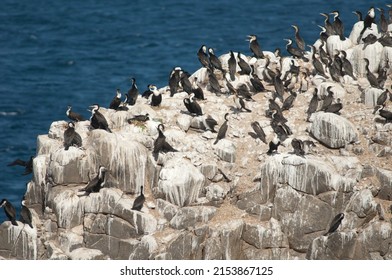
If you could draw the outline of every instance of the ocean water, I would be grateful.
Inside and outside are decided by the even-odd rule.
[[[91,115],[86,110],[90,104],[97,103],[104,107],[108,106],[118,87],[125,93],[130,87],[130,77],[135,77],[139,89],[142,93],[150,83],[161,87],[167,85],[169,73],[173,67],[178,66],[191,73],[201,68],[196,53],[202,44],[212,47],[218,56],[232,50],[251,55],[246,35],[256,34],[263,50],[273,50],[279,47],[286,56],[284,38],[294,38],[293,24],[298,25],[302,36],[307,44],[311,44],[318,38],[320,30],[316,25],[323,25],[323,17],[318,13],[339,10],[344,23],[346,37],[357,19],[351,11],[358,10],[365,14],[370,6],[386,7],[383,1],[326,0],[306,1],[283,0],[201,1],[181,1],[177,0],[155,1],[138,0],[134,1],[119,0],[109,1],[88,0],[84,1],[2,0],[0,12],[0,180],[0,199],[7,197],[19,211],[21,199],[31,175],[23,176],[24,168],[19,166],[10,167],[6,165],[18,158],[25,160],[36,153],[36,140],[38,135],[47,134],[50,124],[57,120],[67,120],[65,113],[68,104],[87,118]],[[0,210],[0,223],[6,219],[4,210]]]

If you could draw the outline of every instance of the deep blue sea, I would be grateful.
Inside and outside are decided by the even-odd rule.
[[[161,87],[167,85],[169,73],[173,67],[178,66],[191,73],[200,67],[196,52],[202,44],[213,47],[217,56],[232,50],[250,55],[249,44],[245,39],[248,34],[256,34],[262,49],[272,51],[278,47],[285,51],[285,38],[294,38],[293,24],[300,26],[300,33],[308,45],[318,38],[320,30],[316,25],[323,25],[323,17],[318,13],[339,10],[345,26],[346,37],[357,17],[351,12],[358,9],[365,15],[370,5],[387,9],[384,1],[330,0],[297,0],[190,1],[168,0],[163,1],[127,0],[102,1],[94,0],[78,1],[2,0],[0,13],[0,199],[8,198],[18,210],[21,198],[25,191],[25,186],[32,175],[22,176],[24,170],[21,166],[8,167],[7,164],[18,158],[25,160],[36,153],[36,136],[47,133],[52,121],[67,119],[65,113],[68,104],[88,117],[87,107],[95,102],[107,107],[118,88],[125,93],[130,87],[129,77],[134,77],[141,93],[151,83]],[[4,210],[0,210],[0,223],[5,219]]]

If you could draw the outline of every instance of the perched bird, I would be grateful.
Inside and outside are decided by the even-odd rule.
[[[297,96],[298,95],[294,92],[289,92],[291,93],[284,101],[282,105],[282,111],[287,110],[289,110],[292,106],[293,108],[293,104]]]
[[[180,67],[175,67],[171,72],[169,78],[169,83],[168,81],[170,92],[170,96],[172,97],[178,91],[180,80],[180,74],[182,70]]]
[[[197,81],[197,77],[194,77],[192,84],[192,92],[194,95],[196,99],[202,100],[206,99],[204,97],[204,92],[202,88],[198,86]]]
[[[236,66],[237,68],[237,62],[234,55],[233,51],[230,51],[230,58],[228,60],[228,65],[231,82],[235,80]]]
[[[277,148],[278,150],[279,145],[281,145],[281,143],[277,135],[275,133],[275,137],[269,142],[269,150],[267,151],[267,155],[271,155],[277,153]]]
[[[121,103],[121,93],[119,89],[116,90],[116,94],[115,96],[112,100],[109,106],[109,109],[112,109],[117,110]]]
[[[17,159],[14,161],[8,164],[7,166],[12,166],[19,165],[25,167],[25,170],[23,174],[21,175],[27,175],[33,172],[33,157],[32,155],[28,161],[20,160],[22,159]]]
[[[274,75],[273,82],[274,88],[278,98],[283,102],[283,100],[285,92],[285,88],[283,83],[280,77],[280,71],[275,77]]]
[[[233,98],[237,109],[239,113],[242,109],[243,109],[248,112],[251,112],[251,110],[247,108],[246,107],[244,100],[239,96],[237,95],[239,94],[235,94]]]
[[[320,60],[316,57],[316,50],[315,46],[312,45],[308,47],[311,47],[312,51],[312,63],[315,70],[317,74],[318,74],[326,78],[326,77],[323,65]]]
[[[127,94],[127,103],[130,105],[135,105],[137,99],[139,95],[139,92],[138,87],[137,87],[135,78],[131,77],[132,85]]]
[[[69,104],[66,112],[67,117],[73,121],[77,122],[79,121],[83,121],[85,120],[81,115],[77,113],[72,111],[72,108]]]
[[[252,70],[249,64],[241,57],[241,53],[239,51],[237,54],[238,64],[241,70],[239,72],[240,75],[250,75],[252,71]]]
[[[381,8],[377,8],[380,12],[380,17],[379,24],[381,32],[382,33],[384,34],[387,33],[388,29],[388,21],[385,16],[384,11],[385,10]]]
[[[32,221],[32,214],[28,207],[26,205],[26,201],[24,195],[21,202],[20,219],[20,221],[25,224],[27,224],[32,228],[33,228]]]
[[[150,84],[148,85],[147,86],[147,90],[146,90],[140,95],[144,98],[149,99],[150,97],[153,93],[150,88],[152,85]]]
[[[335,31],[332,25],[329,20],[329,15],[326,13],[321,13],[319,14],[325,17],[324,24],[325,31],[328,37],[329,36],[335,35]]]
[[[3,207],[4,207],[4,210],[7,217],[11,222],[14,226],[18,226],[17,222],[16,221],[16,211],[13,205],[7,199],[3,199],[0,203],[0,208]]]
[[[329,105],[325,110],[325,112],[334,113],[339,115],[341,113],[339,112],[343,107],[343,106],[340,99],[341,98],[337,98],[336,103]]]
[[[252,137],[260,139],[260,140],[266,144],[267,144],[266,139],[266,135],[263,129],[260,125],[259,122],[255,121],[251,123],[251,126],[254,131],[254,134],[251,134]],[[252,136],[253,135],[255,136]]]
[[[252,72],[250,77],[250,81],[254,90],[255,93],[262,92],[266,91],[265,90],[265,88],[263,84],[261,79],[259,78],[257,74],[254,70],[253,64],[252,67]]]
[[[376,101],[376,105],[383,105],[387,100],[389,91],[387,88],[384,92],[379,95]]]
[[[140,194],[134,201],[133,205],[131,209],[134,210],[141,211],[142,208],[145,201],[145,197],[143,193],[143,186],[141,186],[140,189]]]
[[[333,21],[332,26],[335,32],[335,34],[339,35],[340,40],[344,41],[345,40],[344,31],[344,27],[343,23],[339,17],[339,12],[337,11],[332,11],[334,12],[330,13],[334,15],[334,23]]]
[[[208,68],[206,69],[211,69],[211,67],[209,59],[207,52],[207,47],[204,45],[202,45],[199,49],[197,53],[198,58],[203,67]]]
[[[218,143],[218,141],[224,138],[225,138],[226,133],[228,128],[228,119],[229,113],[226,113],[224,117],[225,121],[224,122],[221,126],[218,131],[217,137],[214,143],[213,143],[214,145]]]
[[[316,87],[315,90],[313,94],[312,99],[311,98],[306,114],[307,112],[307,121],[309,121],[310,116],[315,112],[317,111],[318,105],[318,91]]]
[[[303,51],[298,48],[296,48],[293,46],[292,45],[292,40],[290,39],[283,39],[285,40],[289,43],[286,44],[286,49],[288,53],[289,53],[293,56],[297,58],[301,58],[301,59],[306,62],[310,61],[304,56]]]
[[[376,36],[373,34],[369,34],[364,38],[362,40],[364,44],[362,49],[365,50],[368,45],[371,45],[377,42],[378,40],[377,36]]]
[[[63,137],[64,135],[64,141],[63,146],[64,144],[64,149],[67,150],[72,146],[81,147],[82,145],[82,139],[80,135],[80,134],[75,131],[75,124],[72,122],[68,122],[68,127],[64,132]]]
[[[184,97],[183,102],[185,106],[189,112],[190,114],[201,115],[203,114],[200,106],[194,99],[193,101],[194,95],[193,93],[192,93],[189,98],[185,98]]]
[[[328,86],[327,89],[328,95],[324,97],[324,98],[320,111],[324,111],[332,104],[333,98],[333,94],[332,89],[331,91],[332,86]]]
[[[300,36],[299,31],[299,27],[296,25],[290,25],[294,28],[295,32],[295,39],[297,47],[302,51],[305,51],[305,43],[304,39]]]
[[[370,7],[365,18],[363,22],[364,22],[363,28],[360,33],[359,38],[358,36],[357,43],[359,44],[366,29],[371,27],[374,22],[375,24],[375,11],[374,7]]]
[[[255,35],[248,35],[249,45],[249,47],[255,58],[256,57],[258,59],[263,59],[265,58],[260,46],[257,40],[257,36]]]
[[[209,115],[207,115],[207,117],[203,119],[203,123],[205,127],[206,130],[210,130],[210,131],[215,133],[217,132],[214,127],[218,124],[216,120],[214,119]]]
[[[354,11],[351,13],[355,13],[353,14],[357,15],[357,17],[358,21],[356,22],[364,21],[363,20],[362,13],[359,11]]]
[[[183,90],[189,94],[193,93],[192,92],[192,85],[186,72],[181,72],[180,77],[180,82],[182,86]]]
[[[212,68],[220,70],[223,74],[225,73],[224,68],[223,70],[222,64],[220,60],[215,54],[212,48],[208,48],[208,51],[210,64],[212,67]]]
[[[383,105],[377,105],[374,109],[373,114],[378,114],[382,117],[384,118],[387,123],[392,122],[392,112],[384,109],[385,107],[384,103]]]
[[[340,54],[342,54],[341,61],[342,61],[342,65],[344,73],[348,75],[354,79],[355,81],[356,79],[356,77],[354,75],[353,68],[351,63],[347,58],[347,54],[343,49],[342,51],[341,49]]]
[[[96,193],[100,191],[104,186],[106,182],[106,173],[109,171],[103,166],[99,166],[98,172],[97,176],[92,179],[85,187],[79,190],[79,192],[83,191],[86,192],[82,195],[88,195],[91,193]]]
[[[221,94],[221,90],[218,79],[217,78],[213,72],[208,70],[208,73],[209,85],[211,89],[211,91],[218,95]]]
[[[95,105],[90,106],[92,114],[90,118],[90,124],[93,129],[102,129],[107,131],[111,133],[112,132],[109,127],[106,119],[103,114],[102,114],[98,111],[100,107],[98,104],[93,104]]]
[[[136,115],[131,118],[127,120],[130,124],[134,122],[135,121],[141,122],[145,122],[149,120],[150,120],[149,114],[147,113],[144,115]]]
[[[150,105],[154,107],[160,106],[160,105],[162,101],[162,95],[155,85],[149,85],[149,90],[153,93],[150,96]]]
[[[335,216],[330,224],[329,230],[323,235],[326,236],[336,231],[340,225],[344,217],[344,213],[340,213]]]
[[[293,138],[291,142],[291,144],[294,150],[293,151],[294,154],[298,156],[304,156],[305,154],[304,148],[304,144],[302,140],[295,138]]]
[[[159,152],[164,152],[162,153],[171,152],[177,152],[179,151],[175,149],[168,143],[167,143],[165,135],[163,134],[164,126],[163,124],[159,124],[157,129],[159,134],[157,138],[154,142],[154,145],[153,154],[156,161],[158,158]]]
[[[364,58],[365,64],[366,75],[367,79],[372,87],[376,88],[380,88],[380,87],[377,80],[376,76],[370,71],[369,66],[369,60],[366,58]]]

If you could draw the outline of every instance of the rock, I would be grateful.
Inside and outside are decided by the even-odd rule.
[[[201,222],[206,223],[215,215],[216,211],[216,207],[198,206],[194,206],[192,207],[185,207],[181,208],[171,220],[170,222],[170,226],[176,229],[187,229],[185,228],[193,227],[196,223]]]
[[[215,146],[214,144],[214,151],[218,156],[221,160],[231,163],[235,162],[236,158],[236,147],[234,143],[229,140],[225,139],[221,139]]]
[[[377,104],[377,99],[384,91],[384,90],[371,87],[369,87],[365,89],[364,94],[364,104],[370,108],[374,108]]]
[[[331,87],[331,89],[329,89],[333,92],[333,96],[335,100],[338,98],[342,99],[343,100],[346,94],[346,90],[339,84],[334,82],[322,82],[318,87],[318,96],[321,98],[323,98],[328,95],[327,87]]]
[[[378,41],[376,43],[369,45],[363,51],[363,46],[362,44],[355,47],[354,48],[351,56],[350,61],[352,61],[353,70],[357,75],[362,77],[366,75],[365,64],[364,58],[367,58],[369,61],[369,70],[373,73],[377,73],[379,65],[381,61],[381,55],[383,47]]]
[[[205,179],[202,173],[188,161],[183,159],[175,159],[175,158],[166,162],[165,165],[160,172],[158,185],[156,189],[157,197],[163,198],[173,204],[179,206],[186,206],[192,203],[197,199]]]
[[[17,222],[19,226],[14,226],[8,220],[0,225],[0,256],[1,256],[7,259],[17,259],[32,260],[36,260],[38,256],[38,245],[39,241],[37,237],[37,230],[35,226],[33,229],[28,226],[24,226],[21,222]]]
[[[103,255],[101,251],[95,249],[79,248],[77,249],[76,249],[70,253],[70,259],[73,260],[101,260],[106,259],[104,255]]]
[[[358,134],[353,124],[345,118],[341,116],[331,113],[318,112],[311,115],[313,120],[310,130],[311,135],[325,145],[330,148],[341,148],[350,143],[354,143],[358,141]]]
[[[392,201],[392,171],[380,168],[376,168],[375,170],[375,174],[378,179],[380,182],[380,190],[378,194],[378,198],[390,201]]]
[[[182,114],[178,116],[176,121],[178,126],[179,127],[184,131],[186,132],[190,128],[192,120],[192,117],[190,115],[186,115]]]
[[[228,192],[229,191],[224,189],[218,185],[214,184],[213,184],[206,187],[207,191],[206,194],[206,198],[210,201],[223,201],[223,200]]]
[[[339,36],[337,35],[333,35],[329,36],[326,43],[327,51],[330,57],[334,57],[334,56],[336,53],[336,51],[346,50],[350,48],[352,46],[352,42],[347,37],[344,41],[340,40]]]
[[[176,215],[179,210],[179,207],[168,202],[162,199],[157,199],[158,209],[159,213],[168,221],[171,221],[174,216]]]

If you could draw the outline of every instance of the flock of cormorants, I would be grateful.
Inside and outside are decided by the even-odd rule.
[[[207,75],[209,91],[219,96],[226,94],[233,96],[236,112],[251,112],[245,102],[255,102],[253,95],[262,92],[266,92],[265,83],[274,88],[273,95],[269,100],[265,116],[270,119],[270,125],[274,132],[274,137],[269,143],[268,156],[276,153],[280,144],[288,138],[292,133],[283,112],[292,108],[297,95],[308,90],[307,76],[319,75],[326,80],[330,79],[337,83],[341,82],[343,76],[347,75],[356,80],[357,78],[345,51],[336,51],[333,57],[326,52],[327,37],[338,35],[341,40],[346,40],[344,33],[344,26],[337,10],[331,13],[320,13],[325,19],[320,34],[320,46],[309,46],[311,50],[310,61],[305,42],[301,36],[299,27],[293,24],[295,47],[292,39],[287,39],[286,51],[292,56],[289,70],[283,72],[283,58],[278,48],[273,52],[279,63],[275,68],[270,67],[271,58],[262,51],[256,35],[249,35],[249,49],[252,54],[250,59],[244,59],[244,54],[230,50],[228,60],[224,61],[216,56],[213,49],[202,45],[196,54]],[[214,127],[219,123],[209,115],[205,115],[197,100],[205,101],[204,92],[197,78],[175,66],[169,75],[168,86],[171,98],[179,92],[186,92],[189,96],[183,99],[184,106],[191,116],[202,116],[205,129],[217,134],[214,145],[224,138],[227,132],[230,113],[225,113],[223,122],[217,132]],[[359,21],[363,21],[363,26],[357,43],[362,43],[364,48],[378,41],[384,46],[392,47],[392,38],[388,30],[388,24],[392,24],[392,10],[389,10],[389,20],[385,17],[383,9],[379,8],[380,14],[379,26],[381,37],[377,37],[372,34],[362,38],[365,31],[376,23],[375,9],[371,7],[363,20],[361,12],[355,11]],[[152,107],[159,107],[162,101],[162,92],[153,84],[148,85],[148,89],[140,95],[135,78],[132,78],[132,85],[122,102],[120,89],[118,89],[108,108],[117,111],[129,110],[136,102],[139,96],[146,98]],[[315,88],[307,110],[307,122],[313,113],[321,111],[339,114],[343,107],[340,99],[335,100],[333,91],[328,86],[326,95],[321,101]],[[66,113],[70,121],[64,133],[64,149],[68,150],[71,146],[82,147],[82,138],[75,129],[75,122],[86,120],[81,115],[73,112],[70,105]],[[166,140],[164,133],[165,126],[161,123],[157,126],[158,136],[154,143],[152,154],[156,161],[160,152],[178,152]],[[389,73],[389,64],[379,70],[377,77],[369,69],[369,62],[366,58],[366,76],[371,87],[384,89],[384,85]],[[101,112],[98,104],[91,105],[90,129],[102,129],[112,134],[108,121]],[[98,191],[105,186],[107,167],[100,166],[96,177],[80,190],[85,195]],[[392,100],[392,94],[386,89],[378,99],[374,111],[388,122],[392,122],[392,113],[384,108],[388,98]],[[294,154],[304,157],[307,151],[315,144],[311,141],[292,138],[291,143]],[[253,131],[248,134],[267,144],[267,137],[262,127],[256,120],[250,124]],[[1,204],[13,225],[17,225],[15,208],[4,198]],[[31,214],[23,201],[20,216],[23,221],[32,227]],[[333,220],[326,235],[336,231],[345,215],[340,212]],[[132,209],[141,211],[145,199],[141,185],[139,195],[135,200]],[[9,165],[25,165],[25,175],[32,172],[32,158],[27,162],[17,160]],[[135,121],[144,122],[149,120],[149,114],[135,116],[127,121],[131,124]],[[261,78],[257,73],[254,61],[264,60],[264,65]],[[312,63],[313,72],[302,68],[297,61]],[[238,83],[238,77],[243,75],[249,78],[249,83]],[[334,16],[330,23],[330,15]]]

